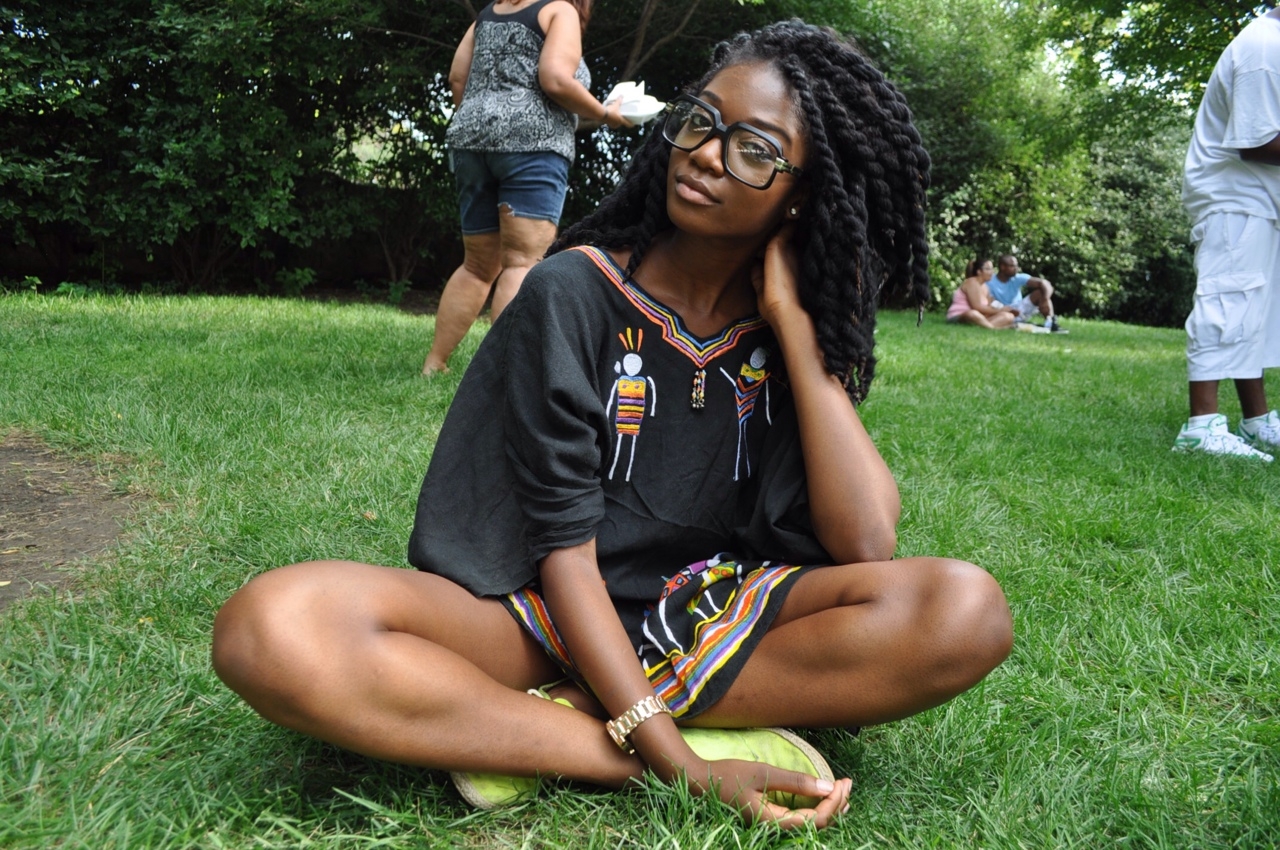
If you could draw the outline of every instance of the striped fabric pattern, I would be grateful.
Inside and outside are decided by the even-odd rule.
[[[657,606],[650,613],[644,628],[646,641],[638,651],[650,682],[677,718],[699,713],[724,695],[786,596],[777,589],[789,584],[803,568],[758,562],[741,564],[723,555],[685,568],[669,581]],[[576,679],[582,681],[540,595],[528,586],[505,596],[506,606],[559,666]]]
[[[753,634],[772,598],[774,590],[801,568],[792,566],[761,566],[742,576],[740,566],[732,561],[723,561],[703,571],[704,581],[684,582],[673,588],[674,580],[668,584],[669,590],[646,622],[645,633],[650,642],[639,649],[647,677],[677,718],[686,713],[729,662],[745,649],[749,650],[761,635]],[[681,572],[694,572],[699,565],[694,565]]]

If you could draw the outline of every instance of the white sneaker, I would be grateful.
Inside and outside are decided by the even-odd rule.
[[[1274,459],[1271,455],[1253,448],[1243,439],[1229,431],[1226,416],[1219,414],[1213,417],[1206,426],[1191,428],[1184,422],[1172,450],[1182,452],[1198,451],[1218,455],[1254,458],[1269,462]]]
[[[1280,450],[1280,414],[1273,408],[1260,423],[1250,425],[1243,421],[1239,425],[1236,431],[1237,435],[1246,442],[1257,449]]]

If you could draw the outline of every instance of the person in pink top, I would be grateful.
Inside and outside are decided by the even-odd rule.
[[[990,329],[1007,329],[1014,326],[1017,313],[1017,306],[994,306],[992,301],[987,283],[995,273],[991,259],[977,258],[966,266],[966,278],[956,290],[946,316],[947,323],[967,323]]]

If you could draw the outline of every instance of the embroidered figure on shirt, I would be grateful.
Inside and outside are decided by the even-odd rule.
[[[610,413],[616,396],[617,406],[614,416],[614,423],[617,440],[613,460],[608,477],[612,480],[621,454],[624,438],[629,436],[631,441],[629,461],[625,476],[626,481],[630,480],[636,449],[636,443],[646,411],[646,401],[650,402],[648,416],[656,416],[656,383],[652,378],[641,375],[643,361],[638,352],[643,340],[643,329],[638,329],[633,345],[632,329],[628,328],[625,335],[617,334],[626,352],[620,362],[616,362],[614,368],[620,377],[614,382],[606,408],[606,416]]]
[[[736,410],[738,422],[738,440],[734,479],[738,481],[741,468],[745,465],[745,477],[749,478],[751,474],[749,452],[746,442],[747,423],[755,411],[758,397],[763,388],[765,396],[764,407],[766,421],[771,425],[771,414],[769,408],[768,379],[771,373],[764,369],[769,352],[763,347],[757,347],[750,356],[749,361],[742,364],[736,379],[720,367],[720,372],[734,386]]]

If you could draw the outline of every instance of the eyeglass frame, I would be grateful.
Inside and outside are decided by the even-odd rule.
[[[664,140],[674,148],[690,153],[701,147],[713,138],[719,137],[722,141],[722,164],[726,173],[746,186],[763,191],[769,188],[779,172],[799,177],[804,169],[781,156],[784,147],[774,136],[748,123],[738,121],[728,126],[723,123],[721,114],[717,108],[690,94],[685,93],[679,95],[665,106],[660,131]],[[729,150],[726,143],[730,133],[739,129],[746,130],[759,136],[774,147],[780,154],[774,158],[773,169],[764,185],[758,186],[749,183],[735,173],[728,164]],[[667,135],[667,120],[681,102],[689,103],[708,111],[715,124],[702,140],[691,148],[681,145]]]

